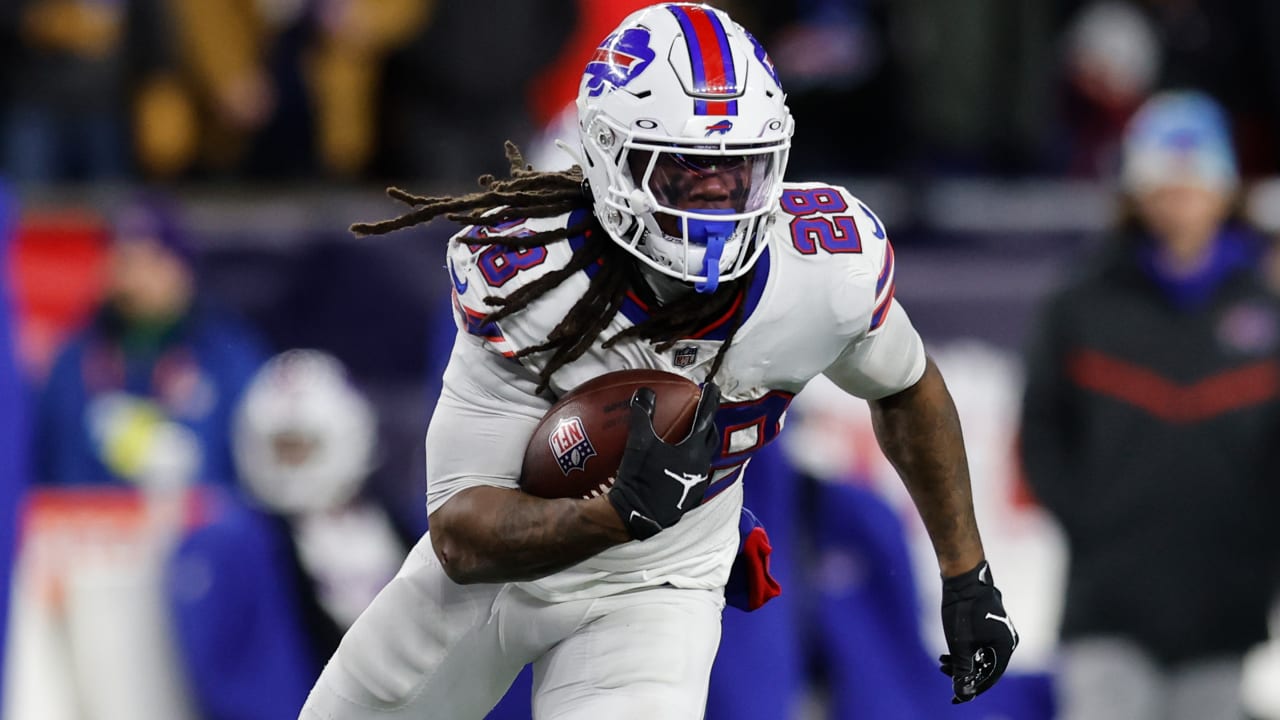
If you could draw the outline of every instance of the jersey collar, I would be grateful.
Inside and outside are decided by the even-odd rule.
[[[729,307],[726,312],[689,337],[679,339],[691,339],[725,341],[728,337],[729,321],[742,303],[746,303],[742,324],[746,322],[757,307],[766,287],[770,270],[770,252],[767,246],[757,262],[750,285],[745,294]],[[634,324],[639,324],[648,318],[651,311],[649,305],[630,289],[622,304],[621,313]],[[578,209],[570,215],[567,226],[572,227],[585,221],[589,209]],[[583,245],[590,231],[570,238],[568,242],[575,252]],[[588,277],[594,277],[602,265],[604,260],[598,260],[583,269]]]

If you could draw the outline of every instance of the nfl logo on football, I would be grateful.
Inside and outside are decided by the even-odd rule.
[[[549,436],[548,441],[552,451],[563,473],[567,475],[573,470],[583,470],[588,459],[597,454],[588,437],[581,419],[575,416],[561,419],[554,430]]]
[[[676,349],[673,353],[673,363],[676,368],[686,368],[692,366],[696,361],[698,350],[697,346],[686,346]]]

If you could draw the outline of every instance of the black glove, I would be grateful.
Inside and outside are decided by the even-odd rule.
[[[656,394],[649,388],[638,388],[631,400],[631,417],[627,443],[614,484],[607,495],[634,539],[644,540],[677,523],[684,514],[700,504],[710,482],[710,465],[720,443],[713,419],[719,405],[720,391],[714,383],[709,382],[704,386],[689,436],[676,444],[668,444],[656,435],[652,423]]]
[[[984,560],[972,570],[956,577],[943,578],[943,587],[941,615],[949,653],[941,656],[942,672],[953,678],[953,704],[967,702],[988,689],[1002,676],[1019,641],[1017,633],[1003,606],[1000,591],[994,586],[988,563]]]

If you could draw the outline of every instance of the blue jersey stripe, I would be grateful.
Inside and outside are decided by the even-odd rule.
[[[885,286],[892,274],[894,263],[894,254],[891,243],[886,242],[886,251],[884,261],[877,280],[876,293],[878,299],[882,294]]]

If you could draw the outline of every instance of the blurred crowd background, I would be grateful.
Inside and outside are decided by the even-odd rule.
[[[422,440],[454,332],[441,253],[452,228],[443,222],[374,239],[353,239],[346,226],[396,212],[381,188],[394,183],[424,195],[468,190],[479,174],[505,171],[502,140],[515,139],[540,168],[566,165],[553,140],[575,140],[571,106],[586,58],[638,0],[6,0],[0,4],[0,489],[9,583],[3,696],[4,720],[289,718],[336,640],[426,526]],[[899,256],[898,293],[957,395],[973,465],[976,503],[993,565],[1023,639],[1006,699],[965,709],[965,717],[1052,718],[1069,549],[1061,526],[1028,486],[1017,452],[1025,353],[1046,295],[1098,248],[1126,210],[1120,179],[1126,128],[1138,107],[1162,89],[1196,89],[1222,105],[1240,182],[1228,208],[1251,232],[1250,261],[1280,288],[1273,238],[1280,226],[1280,3],[1258,0],[726,0],[709,3],[727,11],[768,47],[798,124],[787,179],[844,184],[881,215]],[[787,614],[793,646],[729,646],[787,669],[790,717],[939,717],[914,705],[922,687],[946,700],[946,681],[929,666],[943,644],[937,624],[937,568],[909,501],[877,451],[865,410],[819,383],[797,399],[790,430],[753,479],[775,518],[785,599],[760,613]],[[1248,656],[1242,692],[1250,717],[1280,719],[1280,646],[1259,644]],[[708,717],[781,717],[744,690],[753,683],[719,675]],[[727,612],[726,643],[751,636],[754,617]],[[827,514],[842,506],[863,524],[858,533]]]
[[[454,3],[431,0],[12,0],[0,12],[0,91],[5,99],[0,160],[14,182],[135,181],[195,182],[217,186],[288,182],[323,187],[402,177],[429,185],[467,182],[481,169],[503,169],[492,148],[494,138],[533,139],[575,97],[581,62],[618,16],[641,3],[577,0]],[[1280,92],[1279,9],[1263,0],[1212,3],[1193,0],[977,0],[960,4],[931,0],[736,0],[720,4],[765,42],[783,76],[800,129],[791,163],[796,174],[889,174],[923,181],[932,177],[985,175],[1102,178],[1114,169],[1116,140],[1126,118],[1152,89],[1194,85],[1230,106],[1246,173],[1269,174],[1279,159],[1277,96]]]

